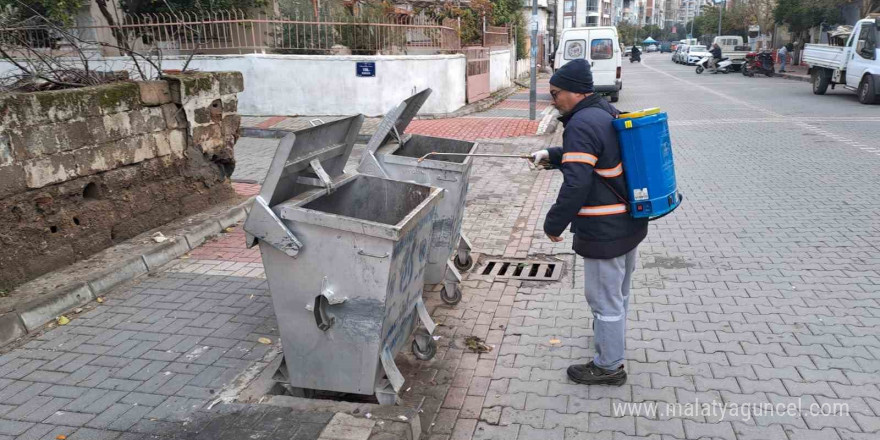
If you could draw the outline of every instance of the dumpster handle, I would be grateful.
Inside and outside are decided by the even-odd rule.
[[[358,255],[359,255],[382,259],[386,258],[390,256],[390,254],[386,252],[384,255],[376,255],[368,253],[361,249],[357,251]]]
[[[316,118],[309,121],[309,122],[313,127],[324,124],[325,122],[322,120],[318,118]],[[317,121],[318,123],[316,124],[315,122]]]
[[[313,311],[317,327],[323,331],[327,331],[335,322],[335,317],[329,313],[328,314],[327,308],[329,308],[329,300],[323,295],[318,295],[315,299]]]

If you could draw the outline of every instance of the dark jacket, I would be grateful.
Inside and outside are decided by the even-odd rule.
[[[604,179],[623,198],[628,193],[622,167],[620,151],[616,132],[611,122],[620,112],[595,93],[579,103],[570,114],[560,118],[565,128],[563,135],[563,146],[548,149],[551,163],[562,170],[564,179],[555,204],[551,207],[545,219],[544,230],[548,235],[560,236],[569,225],[575,235],[573,249],[580,255],[587,258],[602,259],[614,258],[625,254],[637,246],[647,236],[647,219],[633,219],[627,211],[627,206],[600,179]]]
[[[721,59],[722,57],[722,51],[720,47],[714,47],[710,52],[713,56],[713,58],[717,59]]]

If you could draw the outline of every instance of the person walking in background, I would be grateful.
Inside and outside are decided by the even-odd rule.
[[[778,51],[778,58],[781,65],[779,72],[786,72],[785,68],[787,59],[788,51],[786,45],[782,45]]]

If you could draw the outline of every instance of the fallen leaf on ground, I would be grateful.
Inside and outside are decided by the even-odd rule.
[[[74,309],[74,313],[78,314],[83,312],[84,309],[81,307]]]
[[[465,339],[465,343],[468,349],[478,353],[488,352],[492,350],[492,347],[486,345],[482,339],[475,336],[471,336]]]
[[[561,340],[556,338],[553,338],[549,340],[550,345],[556,346],[561,345]]]
[[[59,440],[66,440],[67,438],[67,436],[65,435],[60,435],[56,436],[56,439]]]
[[[259,339],[258,337],[258,342],[262,344],[267,344],[267,345],[272,343],[271,339],[264,337],[260,337]]]
[[[168,237],[164,236],[161,232],[157,232],[151,236],[151,238],[154,242],[158,243],[162,243],[168,240]]]
[[[71,321],[66,316],[62,315],[56,318],[57,325],[65,325],[69,323]]]
[[[102,297],[97,297],[95,302],[102,303],[104,302],[104,298]]]

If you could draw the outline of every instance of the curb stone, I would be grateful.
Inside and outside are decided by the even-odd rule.
[[[152,248],[140,255],[125,259],[108,267],[104,266],[99,270],[89,271],[85,280],[79,280],[57,286],[44,296],[19,304],[10,312],[0,315],[0,348],[37,330],[63,312],[86,304],[102,294],[123,283],[155,270],[167,263],[199,246],[209,238],[218,235],[225,228],[235,224],[246,217],[247,209],[255,197],[250,197],[245,201],[229,208],[223,213],[191,227],[181,228],[182,233],[168,237],[172,242]]]
[[[776,72],[773,76],[785,79],[803,82],[811,82],[810,76],[792,74],[784,73],[781,74]]]
[[[61,291],[50,297],[40,298],[26,303],[22,305],[21,310],[17,310],[18,316],[29,333],[39,328],[66,310],[83,305],[93,300],[95,297],[88,284],[84,283],[60,289]]]
[[[110,290],[119,284],[148,272],[148,268],[142,256],[138,256],[129,259],[107,270],[97,272],[94,278],[89,281],[89,286],[93,293],[96,297]]]

